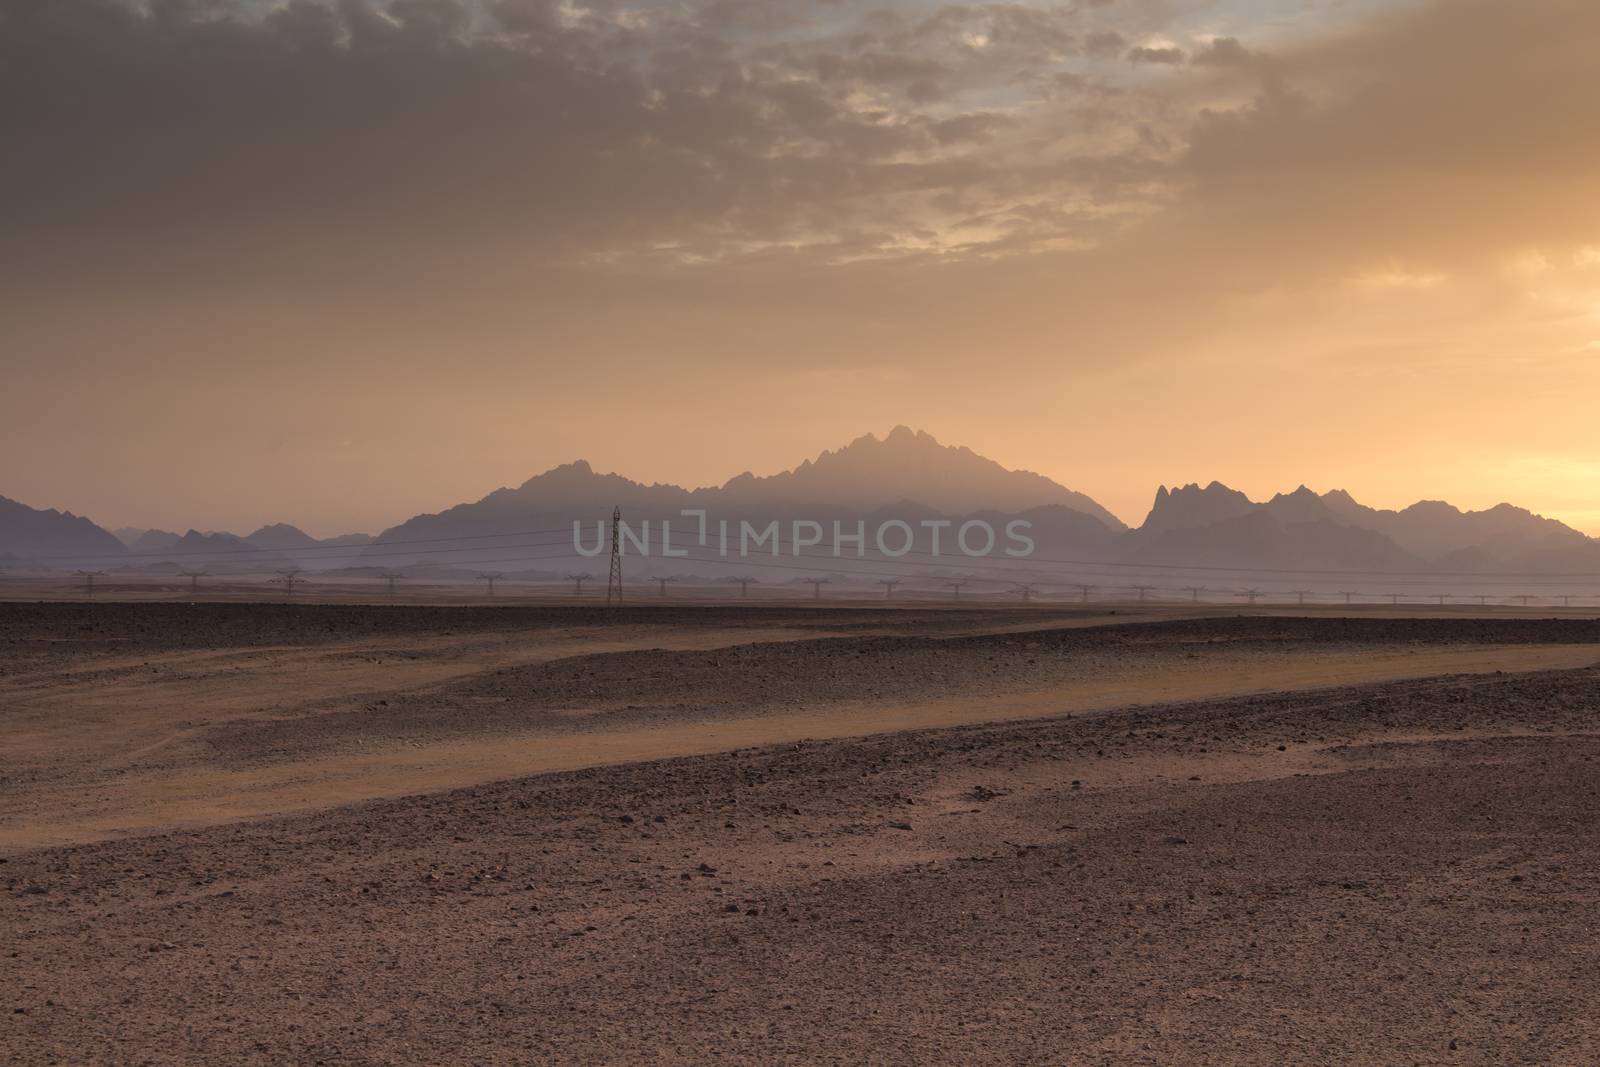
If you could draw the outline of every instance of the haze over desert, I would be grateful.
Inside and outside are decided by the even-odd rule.
[[[0,0],[0,1062],[22,1065],[897,1065],[1590,1067],[1600,1061],[1600,393],[1600,4],[1573,0]]]

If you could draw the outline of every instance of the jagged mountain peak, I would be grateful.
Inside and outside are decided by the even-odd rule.
[[[1170,489],[1164,486],[1159,489],[1150,512],[1140,530],[1150,535],[1172,529],[1207,525],[1242,515],[1256,507],[1245,494],[1214,480],[1204,487],[1192,482]]]
[[[724,484],[719,492],[726,502],[742,497],[794,506],[865,509],[880,507],[891,493],[903,496],[939,514],[964,514],[985,510],[1016,511],[1038,506],[1060,504],[1086,513],[1115,531],[1125,528],[1119,519],[1090,498],[1029,470],[1012,470],[965,447],[945,445],[931,434],[899,424],[881,438],[869,433],[836,450],[828,450],[786,471],[766,477],[740,477]],[[714,501],[718,493],[707,494]]]
[[[85,563],[122,557],[127,553],[128,546],[90,520],[66,510],[32,508],[18,501],[0,495],[0,557],[64,556],[71,553],[83,553]]]
[[[717,486],[691,490],[672,484],[644,484],[614,473],[600,474],[583,459],[563,464],[528,479],[518,487],[498,489],[476,501],[412,519],[384,533],[384,538],[426,533],[429,537],[513,527],[531,529],[544,524],[605,515],[616,505],[629,517],[671,516],[683,508],[701,508],[726,515],[812,515],[818,517],[871,513],[904,499],[930,514],[968,515],[984,511],[1015,513],[1038,507],[1061,506],[1081,513],[1114,532],[1127,527],[1092,499],[1031,471],[1011,470],[966,448],[943,445],[931,434],[900,425],[881,438],[867,433],[838,449],[823,452],[775,475],[759,476],[747,471]]]

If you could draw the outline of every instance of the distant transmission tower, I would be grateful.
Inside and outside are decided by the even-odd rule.
[[[495,583],[503,577],[502,572],[484,572],[477,575],[478,580],[483,581],[487,583],[487,595],[492,598],[495,594]]]
[[[953,581],[946,583],[946,587],[953,591],[953,599],[957,601],[961,600],[961,589],[969,582],[964,581]]]
[[[1351,606],[1353,598],[1357,593],[1351,591],[1341,591],[1340,595],[1344,596],[1346,605]]]
[[[387,581],[387,594],[392,598],[396,593],[396,584],[398,580],[405,578],[404,574],[400,572],[382,572],[379,576]]]
[[[195,570],[181,569],[180,574],[189,578],[191,583],[191,594],[195,596],[198,592],[198,578],[206,575],[206,570]]]
[[[1079,583],[1075,587],[1080,591],[1081,597],[1081,602],[1086,603],[1089,601],[1090,593],[1098,588],[1096,585]]]
[[[620,527],[620,507],[615,507],[612,516],[610,549],[610,565],[606,601],[607,606],[615,604],[620,606],[623,600],[623,588],[619,533]]]
[[[732,581],[740,586],[741,592],[741,598],[747,598],[749,585],[758,583],[758,579],[750,577],[733,578]]]
[[[1439,605],[1444,606],[1447,600],[1451,598],[1451,594],[1435,594]]]
[[[1148,593],[1154,590],[1155,587],[1147,584],[1133,585],[1131,588],[1137,592],[1139,601],[1144,602],[1147,598]]]
[[[302,584],[307,580],[299,577],[302,572],[300,568],[293,568],[286,570],[281,570],[274,572],[279,576],[269,580],[269,584],[279,584],[285,586],[286,594],[292,596],[297,585]]]
[[[875,583],[885,586],[885,600],[892,600],[893,592],[895,586],[901,583],[901,580],[895,580],[883,579]]]
[[[1251,589],[1242,592],[1236,595],[1246,598],[1251,606],[1255,606],[1260,598],[1266,594],[1258,590]]]
[[[829,579],[824,578],[822,579],[805,579],[803,580],[813,585],[813,599],[820,599],[820,587],[824,584],[829,584]]]
[[[1036,584],[1028,583],[1023,583],[1013,586],[1014,590],[1020,594],[1021,602],[1025,604],[1030,603],[1031,596],[1037,587]]]
[[[574,582],[574,596],[582,597],[584,583],[592,579],[592,575],[586,572],[579,574],[568,574],[567,579]]]
[[[1192,602],[1198,603],[1200,598],[1200,594],[1208,590],[1204,587],[1186,587],[1186,591],[1191,593]]]
[[[672,577],[659,577],[650,579],[658,583],[658,597],[666,597],[666,585],[677,580]]]
[[[1305,606],[1307,596],[1311,595],[1312,591],[1306,590],[1298,590],[1294,591],[1298,598],[1298,606]]]
[[[102,570],[89,571],[87,570],[76,570],[75,575],[85,578],[85,587],[87,595],[92,597],[94,595],[96,578],[106,576],[106,572]]]

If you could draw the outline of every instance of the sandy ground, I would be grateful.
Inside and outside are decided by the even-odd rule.
[[[294,811],[583,766],[712,752],[744,746],[1090,711],[1122,706],[1458,673],[1588,666],[1600,660],[1600,624],[1579,620],[1369,619],[1160,618],[1132,627],[1099,611],[635,608],[623,614],[565,609],[429,609],[313,606],[104,604],[92,607],[19,606],[0,614],[12,654],[0,669],[1,848],[34,847]]]
[[[523,610],[14,605],[0,615],[0,989],[0,1052],[21,1063],[867,1062],[922,1063],[1591,1063],[1600,1061],[1600,727],[1600,623],[1588,619],[1340,618],[1111,619],[1092,612],[795,609]]]

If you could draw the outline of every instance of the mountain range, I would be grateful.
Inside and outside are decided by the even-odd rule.
[[[224,571],[401,567],[443,572],[477,569],[562,571],[596,564],[572,549],[572,523],[583,519],[586,543],[597,544],[597,528],[619,507],[631,528],[672,523],[676,545],[698,540],[697,517],[682,512],[705,512],[714,546],[716,523],[781,523],[786,543],[797,520],[850,530],[898,520],[911,526],[916,542],[902,564],[927,557],[935,532],[921,524],[944,522],[942,554],[951,555],[955,528],[978,518],[1000,531],[1013,520],[1026,520],[1038,560],[1098,564],[1382,572],[1565,573],[1600,570],[1600,542],[1558,522],[1508,504],[1473,513],[1431,500],[1398,511],[1367,508],[1341,489],[1319,494],[1303,486],[1260,503],[1218,482],[1159,488],[1145,522],[1132,530],[1093,499],[1034,472],[1010,470],[965,448],[945,446],[928,434],[898,426],[882,439],[869,434],[773,476],[742,473],[720,486],[695,489],[637,482],[577,460],[442,512],[418,515],[378,534],[315,539],[288,523],[265,526],[250,534],[122,528],[115,535],[70,512],[39,511],[0,496],[0,562],[70,569],[85,565],[166,569],[189,565]],[[640,559],[634,573],[666,575],[696,570],[716,575],[740,567],[702,547],[687,559]]]

